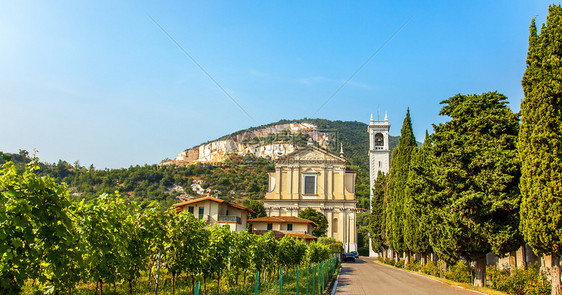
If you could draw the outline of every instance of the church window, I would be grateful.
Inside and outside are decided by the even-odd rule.
[[[316,194],[316,175],[305,175],[303,179],[304,179],[304,184],[303,189],[304,187],[304,191],[303,193],[307,195],[311,195]]]
[[[379,168],[383,167],[382,166],[382,162],[380,161],[377,163],[379,164]]]
[[[339,219],[335,218],[334,217],[332,226],[333,230],[333,233],[337,233],[338,231],[338,220]]]

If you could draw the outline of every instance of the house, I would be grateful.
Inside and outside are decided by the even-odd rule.
[[[181,212],[194,214],[195,217],[205,220],[208,225],[218,224],[221,225],[228,225],[231,231],[242,231],[246,229],[247,220],[248,213],[255,213],[254,211],[241,205],[231,203],[211,196],[204,197],[175,204],[177,214]]]
[[[292,153],[282,156],[275,160],[275,171],[269,173],[269,191],[265,194],[264,205],[267,215],[271,217],[291,216],[295,217],[306,208],[312,208],[324,214],[328,222],[327,236],[342,242],[345,251],[357,251],[356,207],[355,188],[356,173],[346,170],[346,161],[342,151],[339,156],[308,144],[306,147],[299,149]]]
[[[247,220],[252,226],[252,233],[257,234],[263,234],[269,231],[272,231],[275,237],[279,239],[285,236],[289,236],[298,239],[303,239],[308,245],[311,241],[315,241],[317,238],[312,235],[312,228],[318,226],[313,221],[293,216],[272,216],[268,217],[264,217]]]

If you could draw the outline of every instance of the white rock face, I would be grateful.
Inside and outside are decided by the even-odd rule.
[[[273,159],[296,151],[296,144],[291,141],[291,135],[306,134],[314,141],[318,143],[321,147],[328,148],[331,142],[337,140],[325,132],[319,131],[316,125],[308,123],[290,123],[271,126],[234,135],[229,139],[216,141],[198,146],[188,150],[179,153],[175,160],[162,164],[169,164],[218,163],[226,160],[231,156],[236,155],[241,156],[252,155],[256,157],[269,157]],[[264,143],[264,138],[268,138],[268,144]]]

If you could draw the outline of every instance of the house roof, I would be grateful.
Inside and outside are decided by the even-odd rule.
[[[210,196],[205,197],[192,200],[174,204],[175,207],[183,207],[187,205],[193,204],[209,200],[213,202],[226,204],[233,207],[250,212],[251,213],[255,213],[255,211],[241,205],[236,204]]]
[[[318,238],[316,237],[308,234],[296,232],[290,232],[272,231],[275,238],[280,239],[287,235],[293,238],[300,239],[311,240],[315,240]],[[255,230],[251,232],[254,234],[261,235],[263,235],[270,231],[264,230]]]
[[[252,219],[247,220],[248,223],[299,223],[310,224],[316,228],[317,224],[310,220],[305,219],[293,216],[270,216],[268,217],[264,217]]]
[[[292,233],[286,232],[284,233],[287,237],[288,236],[299,239],[314,240],[315,240],[318,238],[312,235],[301,233]]]

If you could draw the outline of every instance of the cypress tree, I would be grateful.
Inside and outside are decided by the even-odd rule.
[[[549,14],[538,35],[534,18],[530,27],[529,47],[527,58],[527,66],[522,83],[525,97],[521,105],[522,122],[519,137],[518,148],[522,164],[522,174],[520,186],[522,195],[521,216],[521,229],[526,241],[537,254],[551,255],[552,289],[552,294],[559,294],[560,288],[560,256],[562,252],[562,70],[562,7],[552,4],[549,8]]]
[[[402,126],[400,139],[397,147],[393,150],[389,177],[388,190],[388,195],[386,215],[387,221],[387,229],[386,231],[390,246],[393,250],[399,252],[408,251],[404,242],[404,203],[406,199],[406,185],[410,169],[410,164],[412,152],[417,146],[412,127],[409,109],[408,110]]]
[[[517,249],[522,244],[522,238],[518,230],[519,220],[520,195],[518,186],[520,175],[520,167],[517,155],[518,115],[513,113],[507,105],[506,97],[496,92],[477,95],[457,95],[441,102],[444,106],[439,114],[452,118],[448,122],[434,126],[435,132],[432,136],[435,180],[437,188],[436,193],[425,201],[427,206],[434,208],[431,214],[432,226],[437,234],[431,235],[431,245],[441,258],[452,262],[462,257],[468,260],[476,261],[474,285],[481,286],[485,284],[486,254],[490,252],[500,256]]]
[[[415,149],[412,155],[410,172],[408,176],[407,191],[406,195],[408,199],[405,202],[404,237],[406,247],[415,253],[420,253],[424,259],[431,251],[428,233],[432,230],[426,223],[427,210],[431,210],[431,208],[425,208],[422,204],[421,200],[427,196],[432,194],[431,189],[429,172],[432,164],[430,149],[429,136],[426,129],[426,134],[423,146],[419,149]]]
[[[387,182],[387,176],[380,171],[379,172],[373,187],[373,197],[371,205],[371,211],[369,223],[369,234],[371,238],[372,246],[372,250],[381,253],[388,248],[385,231],[385,198]]]

